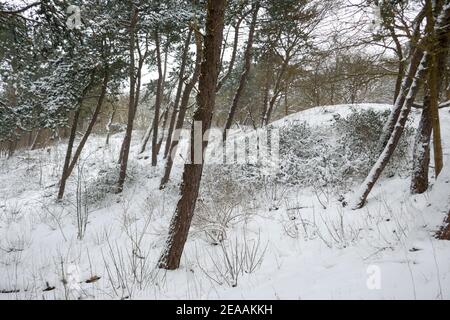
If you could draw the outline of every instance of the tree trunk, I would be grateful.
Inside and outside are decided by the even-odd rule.
[[[167,103],[167,106],[162,114],[163,124],[162,122],[162,127],[161,136],[157,144],[157,152],[156,150],[157,155],[158,155],[161,149],[162,143],[165,137],[165,131],[171,106],[170,97],[172,93],[173,92],[169,92],[167,95],[166,99]],[[164,64],[164,68],[161,93],[162,99],[163,101],[164,95],[164,88],[166,81],[167,68],[168,56],[169,46],[169,42],[166,43],[165,53]]]
[[[440,5],[437,9],[441,11],[436,22],[436,26],[434,26],[434,21],[428,21],[429,28],[433,28],[438,31],[431,31],[433,32],[437,32],[439,40],[438,39],[437,51],[444,52],[448,51],[448,47],[449,19],[450,19],[449,14],[448,1],[445,0],[446,6]],[[393,110],[387,122],[380,140],[380,149],[382,150],[386,145],[398,119],[405,97],[401,94],[399,94]],[[411,44],[411,61],[405,78],[403,81],[402,90],[399,92],[407,92],[407,88],[412,84],[414,74],[416,74],[416,70],[413,66],[418,66],[418,51],[422,51],[421,48],[425,46],[423,39],[422,41],[418,41],[418,45]],[[432,8],[431,4],[427,3],[428,6]],[[431,110],[432,116],[433,119],[433,110]],[[418,14],[422,16],[422,12]],[[429,18],[429,13],[427,13],[427,14]],[[444,10],[440,9],[444,8]]]
[[[36,150],[37,148],[37,144],[38,146],[40,136],[42,131],[42,128],[39,128],[37,131],[36,135],[35,136],[31,145],[30,150]]]
[[[290,58],[289,53],[288,53],[285,59],[283,62],[281,69],[277,76],[276,82],[275,84],[274,93],[269,102],[269,104],[266,112],[263,118],[263,125],[268,125],[275,107],[275,105],[281,92],[280,88],[282,79],[288,67]]]
[[[263,101],[263,110],[261,116],[261,126],[264,126],[265,124],[265,117],[268,109],[269,101],[269,96],[271,84],[271,71],[269,68],[269,66],[267,66],[266,79],[264,88]]]
[[[403,52],[403,48],[398,36],[395,31],[395,26],[388,22],[386,24],[389,32],[393,41],[395,45],[395,49],[398,59],[398,72],[397,76],[395,89],[393,102],[394,106],[401,91],[403,79],[405,74],[405,64]]]
[[[396,101],[387,121],[380,138],[379,143],[380,152],[382,152],[387,144],[394,130],[396,124],[398,120],[403,106],[406,99],[406,96],[411,85],[417,72],[418,67],[423,56],[423,52],[419,45],[417,48],[414,48],[412,53],[407,72],[402,84],[401,89],[397,97]]]
[[[430,60],[430,56],[427,52],[422,59],[421,65],[417,70],[416,75],[407,94],[401,91],[401,95],[407,96],[400,112],[398,120],[387,144],[380,156],[377,162],[372,169],[360,189],[356,194],[356,202],[353,208],[358,209],[362,208],[365,204],[368,196],[384,170],[392,156],[397,146],[405,127],[408,116],[420,87],[420,82],[423,78]]]
[[[162,95],[162,85],[163,78],[162,65],[160,45],[160,39],[158,30],[156,28],[155,33],[156,54],[157,60],[158,72],[159,78],[158,76],[157,87],[155,105],[155,112],[154,119],[159,119],[159,117]],[[152,165],[153,167],[157,166],[157,160],[158,152],[157,148],[158,140],[158,128],[159,124],[158,121],[154,121],[153,133],[152,146]]]
[[[441,135],[438,98],[439,99],[438,85],[439,79],[439,73],[437,61],[435,55],[432,59],[430,70],[429,87],[430,85],[430,108],[431,122],[433,130],[433,149],[434,153],[435,173],[436,179],[440,174],[443,167],[443,155]]]
[[[138,11],[137,7],[133,5],[132,10],[129,31],[130,40],[129,47],[130,64],[129,68],[130,88],[129,100],[128,109],[128,115],[127,126],[124,140],[122,146],[120,158],[121,158],[118,184],[117,191],[120,194],[123,190],[123,186],[126,178],[126,174],[132,133],[136,109],[135,102],[136,79],[135,68],[135,45],[136,37],[135,33],[138,20],[139,11]]]
[[[205,56],[201,68],[201,74],[199,82],[199,93],[197,97],[198,107],[193,117],[194,122],[191,132],[191,158],[195,157],[195,149],[199,147],[194,140],[194,130],[195,122],[201,122],[203,135],[210,128],[212,116],[215,105],[215,94],[217,86],[218,69],[220,60],[220,54],[223,35],[225,6],[226,0],[208,0],[207,5],[206,31],[205,42]],[[203,158],[200,164],[193,163],[184,165],[183,181],[181,187],[181,197],[179,201],[174,215],[172,219],[166,247],[159,260],[159,267],[168,270],[174,270],[179,268],[181,258],[185,243],[187,239],[199,191],[203,168]],[[203,150],[207,147],[207,141],[201,143]]]
[[[169,125],[168,135],[166,141],[165,149],[164,154],[164,159],[166,159],[169,153],[172,140],[172,137],[175,126],[177,116],[179,111],[178,112],[185,76],[185,72],[189,50],[190,45],[192,36],[192,28],[190,28],[184,45],[179,74],[179,81],[176,95],[174,103],[174,106]]]
[[[231,75],[233,70],[236,58],[239,41],[239,38],[240,26],[242,22],[246,16],[244,13],[237,21],[236,23],[234,37],[233,47],[229,65],[226,74],[222,77],[217,86],[216,91],[217,92],[219,92]]]
[[[239,85],[235,94],[229,113],[225,126],[225,129],[223,133],[223,141],[226,141],[227,136],[227,132],[231,127],[240,99],[245,89],[248,79],[250,72],[253,46],[254,36],[257,20],[259,9],[259,3],[257,2],[252,5],[253,12],[252,17],[247,44],[244,55],[244,64],[243,71],[240,78]]]
[[[425,91],[425,96],[421,118],[418,129],[414,146],[413,159],[413,168],[411,185],[410,189],[412,194],[421,194],[427,191],[429,186],[429,175],[430,153],[430,145],[432,129],[430,113],[429,91],[427,85]]]
[[[113,107],[113,109],[107,125],[107,132],[105,144],[106,145],[108,146],[109,145],[109,141],[111,134],[111,127],[114,120],[115,115],[117,111],[118,106],[114,104]]]
[[[149,140],[152,135],[155,125],[154,123],[155,119],[153,119],[150,126],[147,129],[142,140],[139,153],[142,154],[145,150]],[[160,115],[160,117],[158,120],[158,127],[159,125],[163,119],[163,115]]]
[[[87,141],[97,121],[98,116],[103,105],[104,99],[106,95],[109,80],[109,76],[108,71],[105,71],[103,82],[99,98],[97,102],[96,108],[94,112],[90,122],[83,137],[80,142],[69,166],[67,172],[67,179],[71,174],[76,164]]]
[[[399,59],[398,74],[397,76],[395,90],[393,103],[395,104],[396,101],[399,96],[401,90],[403,79],[405,75],[405,63],[403,60],[403,58]]]
[[[173,166],[173,162],[175,158],[175,154],[178,146],[180,135],[180,130],[182,130],[192,90],[197,82],[200,75],[200,70],[202,59],[203,52],[202,45],[202,37],[197,33],[195,34],[196,42],[196,59],[193,76],[189,82],[185,87],[180,104],[180,108],[175,127],[171,144],[166,162],[164,173],[160,185],[160,189],[163,189],[169,180],[170,179],[171,171]]]
[[[437,178],[443,166],[442,153],[442,149],[440,141],[440,132],[438,104],[439,94],[443,81],[438,76],[438,70],[444,70],[446,65],[446,59],[448,51],[448,29],[438,29],[438,33],[437,38],[432,37],[434,49],[434,55],[432,63],[428,70],[428,81],[427,79],[422,115],[415,143],[411,189],[411,194],[420,194],[428,190],[429,184],[430,142],[432,132],[438,136],[434,138],[435,147],[434,147],[436,163],[435,168],[436,178]],[[429,24],[434,24],[434,17],[430,18],[428,13]],[[428,12],[432,11],[431,3],[428,3]],[[442,6],[438,4],[434,10],[441,10]],[[433,122],[437,129],[433,131]],[[444,52],[444,58],[439,54]],[[438,48],[436,48],[436,40],[438,44]],[[439,58],[436,62],[436,54]],[[447,26],[450,21],[447,20]]]
[[[429,1],[428,4],[427,18],[429,23],[442,25],[432,29],[432,62],[430,68],[430,77],[429,81],[430,91],[430,111],[433,130],[433,144],[435,168],[435,173],[436,179],[440,174],[443,167],[443,156],[441,132],[439,112],[439,97],[443,82],[443,70],[445,70],[448,54],[450,23],[450,14],[448,13],[449,9],[442,10],[444,2],[448,5],[448,1],[438,0],[434,2]],[[439,15],[434,10],[441,11]]]
[[[450,210],[444,224],[444,225],[438,233],[438,239],[450,241]]]
[[[75,112],[73,120],[67,148],[63,170],[60,182],[58,194],[57,199],[60,200],[63,198],[65,190],[66,182],[68,176],[67,174],[70,163],[72,152],[73,147],[76,136],[77,127],[79,118],[81,111],[81,105]]]
[[[170,103],[167,108],[164,111],[162,115],[163,121],[162,125],[162,129],[161,136],[157,144],[157,154],[159,154],[162,144],[163,141],[165,136],[164,136],[168,118],[170,106]]]
[[[70,165],[72,154],[73,147],[76,136],[76,134],[79,118],[81,111],[81,107],[82,101],[90,89],[93,84],[94,80],[94,71],[91,74],[90,80],[87,86],[83,90],[82,96],[80,98],[78,103],[78,107],[75,111],[69,138],[68,143],[65,159],[57,197],[58,201],[62,199],[65,191],[66,182],[68,177],[68,169]]]

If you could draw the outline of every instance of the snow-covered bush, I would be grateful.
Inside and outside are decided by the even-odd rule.
[[[371,109],[365,110],[353,109],[351,114],[347,117],[338,119],[334,125],[338,137],[336,146],[337,146],[336,152],[340,153],[344,158],[344,163],[348,165],[344,169],[347,176],[358,177],[365,176],[377,160],[380,152],[379,139],[389,115],[389,111],[378,111]],[[407,126],[388,167],[385,172],[388,175],[393,175],[397,172],[402,173],[409,169],[408,164],[409,144],[410,140],[413,135],[413,129]]]
[[[373,166],[379,155],[379,139],[389,112],[383,112],[370,109],[353,109],[351,114],[346,117],[335,117],[334,123],[330,126],[312,127],[305,123],[295,123],[290,126],[282,128],[280,135],[280,152],[281,166],[278,181],[294,185],[304,185],[318,188],[332,186],[343,191],[355,182],[365,177]],[[408,142],[413,134],[412,130],[408,126],[385,173],[389,175],[408,171]]]
[[[333,179],[332,172],[334,168],[337,164],[332,153],[332,145],[327,142],[332,138],[328,129],[310,127],[307,123],[294,123],[289,126],[281,128],[280,135],[280,170],[277,176],[277,181],[283,183],[291,185],[297,185],[310,186],[313,184],[321,184],[330,183],[329,179]]]
[[[220,166],[210,166],[206,167],[204,178],[202,180],[201,192],[200,197],[197,203],[196,213],[194,216],[193,224],[196,229],[205,233],[208,241],[215,245],[217,245],[227,238],[227,231],[239,222],[247,221],[251,216],[253,211],[249,207],[252,197],[251,187],[249,187],[237,180],[230,174],[229,167]]]
[[[215,170],[216,181],[221,180],[220,176],[226,175],[228,179],[232,179],[240,185],[250,185],[254,188],[259,189],[263,188],[269,181],[289,186],[296,186],[311,187],[322,192],[323,188],[327,187],[327,192],[345,192],[366,176],[378,158],[380,150],[379,139],[390,111],[379,111],[371,109],[355,109],[347,117],[341,117],[337,113],[332,124],[312,126],[305,122],[295,121],[280,128],[280,158],[279,171],[271,176],[264,175],[264,171],[261,164],[227,165]],[[406,173],[410,170],[409,143],[414,133],[412,128],[408,126],[390,163],[385,172],[387,176]]]
[[[94,205],[99,203],[106,198],[109,194],[114,193],[117,183],[119,176],[119,165],[110,165],[103,168],[99,170],[98,174],[94,177],[90,178],[88,182],[87,181],[86,194],[88,203]],[[138,168],[135,163],[131,161],[128,166],[127,173],[127,182],[132,183],[137,175]]]

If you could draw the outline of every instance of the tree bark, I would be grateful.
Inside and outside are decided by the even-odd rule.
[[[252,5],[252,10],[253,12],[252,17],[247,44],[244,55],[244,64],[243,71],[240,78],[239,85],[235,94],[229,113],[225,126],[225,129],[223,133],[223,141],[226,141],[227,136],[227,132],[231,127],[241,97],[245,89],[251,69],[251,63],[253,47],[254,36],[257,20],[259,9],[259,2],[257,2]]]
[[[109,146],[109,141],[111,134],[111,127],[113,123],[115,115],[117,111],[118,106],[114,104],[113,107],[113,109],[107,125],[107,133],[105,143],[105,145]]]
[[[144,153],[145,150],[149,140],[152,136],[153,130],[155,126],[154,122],[156,119],[154,118],[151,123],[151,124],[147,129],[142,140],[139,153],[141,154]],[[160,115],[160,117],[158,120],[158,125],[160,124],[163,119],[163,115]]]
[[[165,130],[167,124],[169,112],[170,107],[170,103],[167,108],[164,111],[162,115],[163,121],[162,125],[162,129],[161,136],[157,144],[157,154],[159,154],[164,138]]]
[[[376,163],[373,167],[368,176],[356,194],[356,201],[353,207],[355,209],[361,209],[365,204],[368,196],[384,170],[392,156],[397,146],[403,132],[411,109],[420,87],[420,82],[423,78],[430,61],[430,56],[427,52],[422,59],[421,65],[417,70],[416,75],[407,94],[401,91],[401,95],[407,96],[400,112],[398,120],[387,144]]]
[[[192,28],[190,28],[184,45],[179,74],[179,81],[176,95],[174,103],[174,106],[169,125],[168,135],[166,141],[165,149],[164,154],[164,159],[166,159],[169,153],[172,141],[172,137],[175,126],[176,121],[179,110],[179,106],[185,77],[185,73],[187,61],[192,35]]]
[[[160,189],[164,189],[170,178],[171,172],[176,151],[178,146],[180,135],[180,130],[182,130],[191,94],[194,87],[197,82],[200,75],[200,69],[203,55],[202,42],[201,36],[197,33],[195,34],[196,42],[196,59],[193,76],[189,82],[185,87],[180,104],[180,108],[175,127],[171,144],[166,162],[164,173],[160,185]]]
[[[288,67],[290,59],[289,52],[283,62],[280,72],[278,73],[276,81],[273,95],[269,101],[269,104],[266,112],[263,118],[263,125],[268,125],[275,107],[275,105],[281,92],[281,82],[284,75]]]
[[[120,193],[123,191],[123,186],[126,178],[126,174],[132,133],[136,109],[135,103],[136,85],[135,62],[135,46],[136,36],[135,32],[138,21],[139,12],[136,6],[133,5],[131,12],[131,16],[129,30],[130,39],[129,48],[130,64],[129,68],[130,88],[128,108],[128,116],[126,132],[121,151],[120,160],[120,167],[118,184],[117,188],[117,192]]]
[[[64,195],[66,183],[67,177],[68,179],[67,173],[71,158],[73,146],[75,141],[78,122],[81,111],[81,106],[75,111],[68,143],[63,170],[60,182],[59,189],[57,197],[58,201],[62,199]]]
[[[101,110],[106,95],[109,79],[109,75],[107,70],[105,73],[103,81],[99,98],[97,102],[96,108],[93,114],[90,122],[75,152],[71,162],[68,168],[67,175],[67,179],[71,174],[76,164],[87,141],[97,121],[98,116]]]
[[[194,122],[201,122],[203,135],[210,128],[212,116],[215,105],[215,97],[220,59],[221,46],[223,35],[225,6],[226,0],[208,0],[207,5],[206,31],[205,42],[205,56],[201,68],[201,74],[199,82],[199,93],[197,97],[198,107],[194,114]],[[185,243],[187,239],[199,191],[203,168],[203,158],[200,164],[193,163],[185,164],[181,189],[181,196],[171,223],[165,249],[162,254],[159,261],[159,267],[168,270],[174,270],[179,268],[181,258]],[[195,145],[194,130],[194,123],[191,132],[191,159],[195,154],[194,149],[200,147]],[[203,149],[207,147],[207,141],[202,143]]]
[[[381,136],[379,142],[380,153],[382,152],[387,144],[394,130],[396,124],[398,120],[403,106],[406,99],[406,96],[411,85],[417,72],[418,67],[423,56],[423,52],[421,48],[422,44],[414,48],[413,48],[411,57],[406,75],[403,80],[402,86],[395,103],[393,108],[385,125]]]
[[[160,40],[159,31],[156,29],[154,34],[155,38],[156,50],[156,54],[158,70],[158,77],[156,94],[155,107],[155,112],[154,119],[159,119],[160,110],[162,95],[162,85],[163,80],[162,63],[160,45]],[[158,142],[158,128],[159,124],[158,121],[154,121],[153,133],[152,146],[152,165],[153,167],[157,166],[157,162],[158,150],[157,146]]]
[[[397,55],[398,59],[398,71],[394,95],[393,104],[395,104],[398,97],[400,93],[402,86],[403,79],[405,74],[405,64],[403,52],[403,48],[399,39],[398,35],[396,34],[394,25],[385,21],[389,32],[393,41],[395,45],[395,51]],[[392,19],[387,19],[390,20]]]
[[[448,215],[445,221],[444,220],[444,225],[438,233],[438,239],[450,241],[450,211],[449,211]]]
[[[439,176],[443,168],[443,156],[439,109],[439,100],[440,92],[443,82],[443,76],[441,71],[445,70],[448,53],[450,25],[450,14],[448,13],[449,9],[442,10],[444,3],[448,6],[450,2],[440,0],[433,2],[431,0],[427,1],[429,10],[427,10],[427,21],[433,25],[441,25],[432,29],[432,62],[430,68],[429,84],[430,90],[430,111],[433,130],[433,144],[435,168],[435,174],[436,178]]]
[[[30,150],[36,150],[37,148],[38,143],[41,133],[43,129],[41,128],[40,127],[37,131],[37,132],[30,147]]]
[[[411,189],[411,194],[420,194],[428,190],[429,182],[430,148],[431,134],[433,133],[434,152],[435,164],[435,174],[437,179],[442,169],[443,165],[442,148],[440,134],[439,107],[439,94],[443,82],[442,77],[439,77],[439,70],[444,70],[446,65],[446,59],[448,52],[448,28],[438,29],[436,34],[435,29],[428,26],[434,26],[434,10],[438,11],[442,9],[442,1],[438,1],[434,7],[431,2],[427,2],[427,16],[428,22],[427,31],[431,36],[432,55],[428,75],[425,92],[422,115],[415,143]],[[443,11],[441,18],[445,16],[445,11]],[[446,27],[450,21],[447,20]]]
[[[78,103],[78,107],[75,111],[74,116],[72,121],[72,125],[68,142],[63,169],[58,192],[57,199],[60,200],[63,198],[65,190],[66,182],[68,175],[68,168],[69,168],[72,155],[73,147],[76,136],[76,134],[79,118],[81,111],[81,107],[82,101],[90,89],[93,84],[94,80],[94,72],[92,72],[90,80],[88,85],[84,89]]]
[[[245,18],[247,14],[244,14],[240,17],[239,17],[236,23],[234,37],[233,47],[229,65],[226,74],[222,77],[217,86],[216,91],[217,92],[219,92],[231,75],[233,70],[236,58],[239,41],[239,38],[240,26],[242,22]]]
[[[426,85],[424,104],[418,130],[417,131],[413,154],[413,168],[411,185],[410,189],[412,194],[421,194],[427,191],[429,186],[429,175],[430,153],[430,145],[432,129],[430,113],[429,91]]]
[[[266,75],[266,79],[264,87],[263,98],[263,109],[261,115],[261,126],[265,126],[265,117],[268,109],[269,103],[269,96],[271,84],[271,71],[269,68],[269,63],[267,66]]]

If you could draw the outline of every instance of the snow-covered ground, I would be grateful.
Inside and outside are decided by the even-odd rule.
[[[104,186],[116,179],[118,169],[117,162],[122,134],[112,136],[110,146],[105,146],[103,136],[93,136],[88,143],[79,165],[69,182],[64,202],[56,203],[55,198],[66,146],[63,142],[48,149],[19,152],[9,159],[0,159],[0,299],[296,299],[450,299],[450,242],[436,241],[434,236],[450,207],[450,166],[446,166],[438,181],[434,182],[430,192],[419,196],[409,196],[409,177],[396,177],[382,180],[374,189],[365,208],[354,212],[333,197],[322,197],[308,187],[286,187],[271,185],[244,199],[232,198],[231,203],[219,203],[215,206],[203,205],[201,198],[198,206],[203,218],[194,222],[179,270],[167,272],[155,268],[164,244],[170,220],[178,198],[178,189],[182,168],[180,160],[175,167],[171,184],[163,191],[158,189],[164,163],[161,159],[158,167],[152,168],[148,153],[138,156],[140,132],[135,132],[130,160],[128,183],[122,196],[112,193]],[[274,126],[287,126],[296,121],[306,121],[312,125],[327,126],[339,114],[346,117],[351,111],[350,106],[331,106],[311,109],[277,121]],[[225,241],[218,244],[211,238],[218,235],[210,222],[220,210],[228,217],[225,233]],[[442,109],[441,116],[446,164],[450,163],[450,112]],[[359,108],[387,109],[382,105],[360,105]],[[85,230],[80,226],[88,218]]]

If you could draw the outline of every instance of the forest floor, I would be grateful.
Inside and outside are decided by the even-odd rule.
[[[446,167],[427,194],[416,196],[409,195],[410,176],[400,175],[384,179],[377,184],[365,209],[353,211],[336,197],[318,193],[310,187],[286,187],[273,185],[257,192],[245,201],[214,208],[229,213],[227,222],[222,224],[224,241],[212,241],[217,232],[210,231],[211,221],[194,221],[179,270],[167,272],[155,268],[164,246],[168,228],[177,200],[182,168],[181,161],[176,162],[171,182],[164,191],[158,190],[164,164],[161,158],[158,167],[151,168],[150,151],[138,156],[141,132],[135,132],[130,158],[129,175],[123,195],[113,194],[108,186],[115,182],[118,170],[117,159],[123,134],[111,136],[110,146],[105,146],[105,136],[94,136],[89,140],[78,167],[69,181],[64,202],[56,203],[57,184],[62,170],[66,145],[62,142],[47,149],[17,152],[12,158],[0,160],[0,299],[450,299],[450,242],[437,241],[434,236],[450,207],[450,113],[444,109],[441,113],[442,129]],[[287,126],[294,121],[305,121],[314,126],[325,126],[338,115],[350,114],[350,106],[317,107],[277,121],[274,126]],[[381,105],[361,105],[362,108],[389,108]],[[417,112],[412,115],[417,119],[421,115]]]

